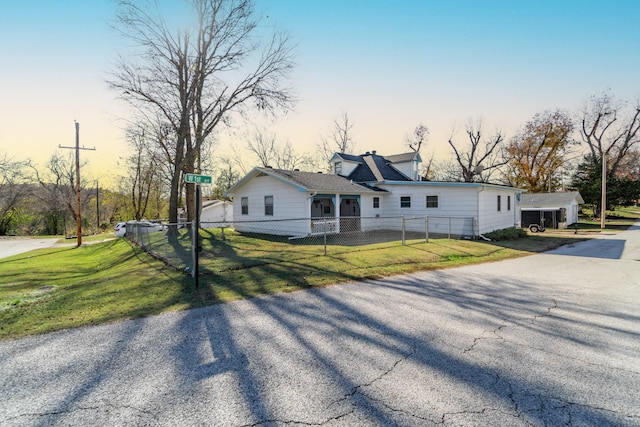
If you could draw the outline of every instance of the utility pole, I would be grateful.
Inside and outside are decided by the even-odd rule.
[[[59,148],[72,149],[76,149],[76,209],[77,237],[77,247],[80,247],[82,243],[82,232],[81,209],[81,191],[80,168],[80,150],[89,150],[96,151],[95,147],[91,148],[79,147],[79,123],[74,121],[76,134],[75,141],[75,147],[70,147],[59,145]]]
[[[100,212],[99,193],[99,182],[100,181],[96,180],[96,208],[97,218],[96,233],[99,233],[100,227]]]
[[[606,199],[607,201],[606,192],[606,178],[607,174],[606,159],[606,152],[602,151],[602,167],[601,202],[601,229],[605,229],[606,225],[605,223],[606,217]]]

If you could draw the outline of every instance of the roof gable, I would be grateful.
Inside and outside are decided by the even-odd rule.
[[[343,153],[335,153],[334,158],[337,156],[345,160],[359,164],[347,177],[355,182],[361,183],[370,182],[395,181],[411,181],[408,177],[393,167],[391,162],[388,157],[392,157],[396,159],[396,164],[400,160],[407,159],[411,160],[415,158],[417,153],[408,153],[399,155],[387,156],[387,157],[376,154],[375,152],[368,153],[356,156]]]
[[[299,191],[316,192],[329,192],[352,193],[356,194],[377,192],[377,190],[338,175],[298,171],[294,171],[266,168],[255,168],[242,179],[228,190],[225,194],[233,194],[240,188],[251,180],[260,176],[269,176],[286,183],[294,187]]]

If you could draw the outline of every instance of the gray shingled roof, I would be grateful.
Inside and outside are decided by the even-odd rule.
[[[556,192],[554,193],[526,193],[522,194],[521,205],[522,207],[553,206],[567,205],[576,201],[580,204],[584,203],[584,201],[579,193],[580,192]]]
[[[364,185],[359,184],[341,176],[332,174],[317,173],[265,168],[255,168],[265,174],[273,176],[303,188],[309,191],[351,193],[362,193],[377,192],[376,190]]]
[[[360,163],[347,178],[356,182],[362,183],[367,182],[398,181],[409,181],[411,180],[393,167],[387,157],[371,153],[357,156],[349,155],[342,153],[337,153],[337,155],[344,159]],[[404,155],[390,156],[397,158]]]
[[[415,152],[408,152],[410,153],[405,153],[393,155],[387,155],[383,157],[391,163],[396,163],[409,162],[413,160],[415,158],[419,156],[419,153]]]

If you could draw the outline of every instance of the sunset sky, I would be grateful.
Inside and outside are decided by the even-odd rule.
[[[353,134],[359,150],[390,154],[408,151],[402,139],[421,122],[430,128],[430,138],[422,153],[443,159],[451,155],[446,141],[454,128],[458,128],[457,140],[464,141],[464,126],[469,119],[482,118],[488,133],[499,127],[509,136],[536,113],[559,107],[575,114],[589,97],[610,89],[615,96],[634,102],[640,97],[640,2],[635,0],[442,1],[316,0],[257,0],[256,9],[262,12],[264,25],[287,31],[296,43],[296,67],[291,82],[299,99],[295,109],[269,128],[282,142],[289,141],[299,152],[313,152],[321,136],[329,133],[333,119],[346,111],[354,122]],[[0,40],[3,64],[0,70],[0,151],[16,159],[30,158],[42,166],[60,145],[71,146],[75,140],[74,119],[80,123],[80,144],[97,150],[83,152],[86,178],[115,182],[120,158],[128,152],[121,133],[127,109],[104,84],[124,43],[108,24],[116,9],[114,0],[0,0]],[[228,144],[245,145],[237,129],[234,137],[222,136],[215,153],[224,153]],[[173,7],[182,7],[185,1],[173,0]]]

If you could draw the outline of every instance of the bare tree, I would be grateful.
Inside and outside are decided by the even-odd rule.
[[[278,169],[289,170],[308,170],[308,171],[317,169],[317,164],[313,159],[311,155],[304,153],[302,154],[295,151],[290,142],[287,141],[284,145],[280,145],[276,151],[276,166]]]
[[[0,235],[5,235],[9,232],[14,221],[14,212],[20,204],[30,193],[30,189],[27,183],[29,174],[28,168],[31,164],[29,160],[19,161],[9,158],[5,153],[0,158]]]
[[[56,151],[46,164],[46,169],[43,173],[36,168],[32,167],[42,191],[35,194],[40,201],[42,213],[49,223],[47,227],[52,234],[57,234],[58,222],[62,220],[65,233],[67,228],[66,223],[67,216],[76,218],[76,190],[75,158],[73,153],[67,153],[63,155]],[[93,190],[88,190],[85,179],[80,183],[81,211],[87,209],[90,201],[95,194]]]
[[[255,156],[262,167],[274,167],[278,169],[288,170],[301,169],[311,169],[317,167],[310,154],[301,154],[294,149],[290,142],[282,143],[277,140],[277,136],[262,129],[256,128],[249,138],[247,145],[247,150]],[[236,163],[241,166],[241,168],[246,174],[247,168],[244,163],[244,157],[241,152],[236,151],[235,156]]]
[[[241,177],[234,167],[234,163],[231,159],[223,158],[219,160],[222,166],[218,168],[219,172],[212,192],[213,197],[220,199],[224,199],[224,193],[233,185],[240,180]]]
[[[469,143],[464,151],[453,142],[453,133],[448,141],[454,152],[456,161],[459,167],[458,180],[465,182],[488,181],[492,172],[503,165],[508,161],[500,155],[500,149],[504,136],[499,130],[492,136],[487,138],[483,135],[482,124],[482,120],[476,122],[470,121],[467,127],[466,133],[469,139]]]
[[[279,108],[289,109],[293,102],[291,90],[283,84],[293,66],[289,40],[284,34],[276,33],[265,43],[260,42],[258,33],[262,31],[250,0],[192,0],[191,5],[195,24],[193,29],[171,31],[163,19],[158,8],[128,0],[121,0],[118,18],[118,29],[141,48],[141,54],[120,59],[117,69],[109,83],[110,87],[119,92],[121,97],[148,117],[160,116],[169,129],[173,140],[171,148],[164,150],[172,165],[170,188],[169,222],[177,222],[180,189],[184,173],[200,172],[203,146],[215,129],[229,123],[233,113],[245,114],[254,109],[273,113]],[[195,204],[192,186],[187,186],[188,221],[195,216]]]
[[[143,122],[130,125],[126,132],[127,140],[131,148],[131,154],[125,160],[127,175],[123,181],[124,191],[129,196],[128,198],[131,208],[132,217],[137,220],[146,218],[152,204],[155,209],[151,214],[155,218],[160,218],[161,195],[166,192],[162,191],[165,183],[162,172],[162,150],[164,139],[158,133],[158,127],[150,127],[148,122]]]
[[[266,132],[256,129],[251,136],[247,143],[247,150],[257,157],[258,161],[262,167],[267,167],[272,166],[277,157],[276,134],[267,134]]]
[[[536,114],[512,139],[506,149],[509,160],[504,172],[506,182],[513,186],[526,189],[531,192],[542,192],[559,186],[561,182],[561,176],[557,173],[565,164],[570,147],[574,142],[571,138],[574,126],[569,115],[559,110]]]
[[[410,148],[415,152],[419,152],[423,144],[427,142],[429,133],[428,127],[421,123],[414,129],[415,130],[404,138]]]
[[[590,152],[592,161],[600,162],[603,156],[607,156],[607,173],[615,176],[619,167],[624,161],[628,153],[637,145],[640,138],[640,101],[636,103],[635,108],[627,109],[627,103],[616,100],[611,94],[605,92],[599,96],[592,96],[585,105],[582,114],[580,132],[582,140],[587,146]]]
[[[333,120],[333,126],[328,136],[321,136],[321,141],[318,147],[324,161],[328,163],[333,155],[336,153],[354,153],[356,146],[356,144],[353,138],[353,124],[347,112],[342,112],[341,115]]]

